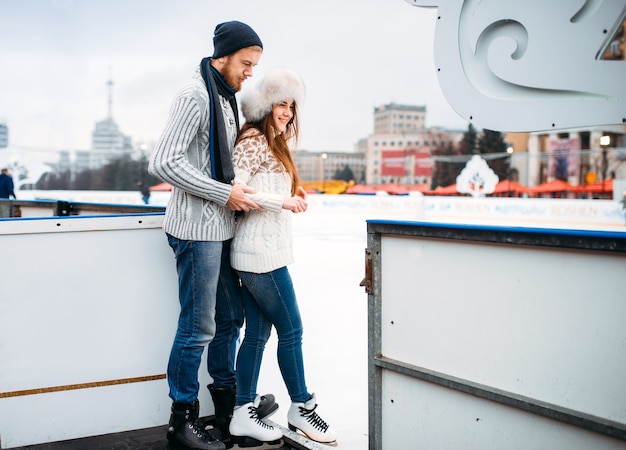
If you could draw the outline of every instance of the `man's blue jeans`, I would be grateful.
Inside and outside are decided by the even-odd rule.
[[[276,328],[278,339],[278,361],[281,373],[292,402],[305,402],[310,398],[305,381],[302,347],[303,326],[291,278],[286,266],[271,272],[260,274],[238,271],[241,280],[246,323],[245,335],[237,359],[237,383],[236,402],[238,406],[254,401],[257,394],[257,384],[265,345],[270,336],[272,325]]]
[[[178,277],[179,301],[181,306],[176,334],[172,347],[168,364],[167,375],[170,391],[169,395],[174,402],[191,403],[197,399],[199,390],[198,373],[204,348],[209,344],[208,363],[209,373],[217,386],[235,386],[234,364],[236,343],[243,320],[243,313],[240,288],[230,264],[230,241],[223,242],[201,241],[184,241],[168,235],[168,241],[175,254]]]
[[[235,388],[236,382],[235,366],[239,334],[244,322],[244,312],[242,298],[242,291],[238,275],[230,265],[231,240],[224,242],[224,247],[222,252],[220,276],[218,284],[215,320],[216,324],[216,333],[208,348],[208,372],[213,380],[213,384],[216,389],[227,388]]]

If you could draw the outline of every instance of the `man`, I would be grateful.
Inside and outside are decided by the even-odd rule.
[[[146,185],[143,180],[137,180],[136,184],[142,196],[142,199],[145,205],[149,204],[150,195],[151,195],[150,191],[149,186]]]
[[[8,168],[2,168],[0,175],[0,198],[10,199],[11,197],[16,198],[14,191],[14,185],[12,177],[9,173]]]
[[[190,449],[211,450],[224,449],[229,442],[228,427],[235,400],[235,374],[234,369],[236,342],[243,323],[243,310],[239,283],[230,266],[230,246],[235,226],[234,213],[260,207],[247,196],[255,190],[231,183],[234,177],[231,154],[239,129],[238,111],[235,93],[240,90],[244,81],[251,76],[262,54],[263,45],[257,33],[245,23],[231,21],[217,25],[213,36],[214,56],[202,60],[191,82],[179,92],[174,100],[165,129],[150,159],[149,172],[174,186],[166,211],[163,227],[176,258],[180,307],[177,330],[169,358],[167,373],[172,409],[167,435],[169,449]],[[202,353],[208,344],[208,370],[213,382],[209,387],[214,402],[217,428],[221,433],[216,436],[209,435],[198,421],[199,409],[198,395],[199,389],[198,374]],[[272,396],[259,398],[258,417],[266,417],[277,409]]]

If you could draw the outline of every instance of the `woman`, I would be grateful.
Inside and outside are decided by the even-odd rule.
[[[258,401],[257,384],[264,348],[274,325],[278,336],[278,360],[282,376],[292,402],[288,415],[289,428],[294,431],[299,430],[312,440],[327,443],[336,441],[336,432],[316,414],[316,397],[306,389],[302,351],[302,323],[292,282],[286,266],[294,261],[291,228],[291,214],[303,212],[307,209],[306,193],[299,183],[299,176],[289,147],[297,144],[298,132],[297,107],[304,99],[304,85],[299,75],[291,70],[282,68],[271,70],[255,89],[243,94],[241,101],[243,114],[246,120],[233,152],[235,182],[244,184],[256,190],[250,197],[263,209],[248,212],[238,219],[231,251],[231,264],[238,274],[242,283],[246,321],[245,337],[238,353],[236,403],[230,427],[232,438],[241,445],[250,445],[250,439],[265,442],[279,441],[283,432],[258,418],[257,413]]]

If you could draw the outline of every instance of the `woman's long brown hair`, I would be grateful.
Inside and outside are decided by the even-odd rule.
[[[283,133],[276,135],[272,122],[272,111],[268,112],[260,121],[250,123],[246,122],[243,126],[236,143],[239,143],[244,132],[250,129],[255,129],[264,135],[268,143],[270,150],[274,156],[283,166],[292,179],[291,194],[295,195],[300,182],[298,171],[288,143],[292,142],[294,149],[297,145],[299,134],[299,129],[297,117],[297,106],[294,101],[293,110],[293,116]]]

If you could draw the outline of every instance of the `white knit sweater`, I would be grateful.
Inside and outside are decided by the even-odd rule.
[[[191,82],[178,93],[172,105],[168,122],[154,150],[149,163],[149,173],[171,184],[173,189],[166,211],[163,227],[164,231],[182,240],[223,241],[232,238],[234,233],[234,213],[225,206],[230,196],[232,187],[228,184],[218,182],[211,177],[211,168],[208,148],[210,111],[208,94],[205,83],[198,68]],[[224,115],[219,118],[225,121],[229,145],[233,147],[237,132],[233,109],[224,97],[218,96]]]
[[[235,234],[231,249],[231,264],[234,269],[254,273],[266,273],[285,266],[294,261],[292,239],[291,218],[292,212],[281,208],[285,197],[291,197],[291,178],[282,165],[272,154],[264,136],[254,130],[247,130],[244,135],[245,139],[235,146],[233,153],[233,162],[235,173],[235,182],[248,185],[257,191],[250,197],[264,209],[248,212],[237,220]]]

